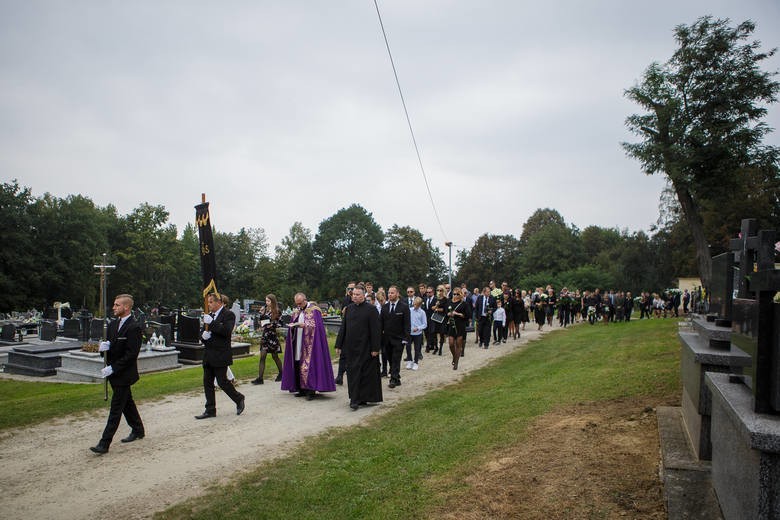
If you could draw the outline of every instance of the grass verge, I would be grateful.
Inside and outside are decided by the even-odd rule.
[[[183,503],[155,516],[164,519],[197,518],[294,518],[303,519],[340,518],[427,518],[430,511],[441,506],[447,494],[442,489],[484,461],[486,456],[524,439],[529,421],[559,406],[634,396],[651,396],[662,402],[679,393],[679,346],[676,320],[645,320],[624,324],[581,326],[569,330],[552,332],[523,349],[465,377],[462,381],[403,404],[361,426],[323,434],[290,456],[271,462],[204,496]]]

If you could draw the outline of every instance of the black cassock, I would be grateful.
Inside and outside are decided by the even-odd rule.
[[[381,340],[379,317],[376,307],[365,302],[360,304],[353,304],[345,308],[340,329],[334,346],[341,349],[346,359],[349,398],[351,402],[379,402],[383,401],[381,384],[379,356],[371,356],[371,352],[379,352]]]

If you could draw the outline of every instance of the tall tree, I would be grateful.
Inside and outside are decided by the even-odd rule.
[[[433,246],[430,239],[425,239],[420,231],[408,226],[401,227],[394,225],[385,233],[384,254],[384,261],[385,269],[383,274],[385,282],[406,285],[412,285],[416,287],[418,283],[435,283],[443,280],[446,275],[446,267],[441,257],[441,252]]]
[[[115,254],[117,268],[112,277],[111,286],[117,290],[132,293],[140,307],[147,307],[166,300],[167,296],[172,292],[172,281],[176,279],[179,259],[175,255],[177,251],[177,233],[175,225],[167,223],[169,214],[163,206],[143,203],[121,220],[122,231],[116,239]]]
[[[553,225],[564,227],[566,226],[564,219],[557,210],[549,208],[539,208],[527,219],[523,226],[522,233],[520,237],[520,245],[524,247],[528,244],[531,238],[542,229],[548,226]]]
[[[33,199],[29,188],[19,186],[17,180],[0,184],[0,218],[4,224],[0,228],[0,241],[3,245],[0,249],[0,292],[6,295],[13,295],[14,298],[5,298],[0,303],[0,311],[20,310],[16,306],[20,304],[27,306],[33,304],[34,286],[38,277],[32,275],[33,268],[38,272],[47,269],[47,265],[37,265],[35,253],[41,246],[34,241],[34,220],[30,213],[30,209]]]
[[[470,250],[463,250],[458,253],[458,281],[465,282],[469,288],[485,286],[490,280],[494,280],[498,284],[505,281],[513,285],[517,272],[517,267],[520,260],[520,243],[513,235],[496,235],[482,234]]]
[[[767,113],[766,105],[775,102],[780,85],[771,78],[777,74],[763,71],[759,66],[776,51],[761,52],[759,41],[748,41],[755,29],[754,23],[747,21],[731,28],[730,21],[703,17],[690,26],[680,25],[674,30],[678,48],[666,64],[653,63],[646,70],[640,83],[625,92],[627,97],[645,109],[647,113],[628,116],[627,127],[644,140],[638,143],[622,143],[628,155],[639,160],[646,174],[664,173],[672,187],[695,244],[700,278],[705,286],[709,286],[711,275],[710,243],[716,239],[705,228],[702,210],[707,204],[716,207],[728,204],[734,187],[746,184],[745,172],[754,168],[769,173],[768,178],[777,177],[779,152],[776,148],[762,144],[762,139],[771,129],[761,121]]]
[[[313,243],[313,252],[320,263],[323,277],[320,284],[323,295],[329,298],[341,297],[346,281],[351,279],[370,280],[376,283],[383,283],[382,247],[384,236],[382,229],[374,220],[371,214],[358,204],[354,204],[349,207],[341,209],[332,216],[322,221],[319,226],[317,235]]]

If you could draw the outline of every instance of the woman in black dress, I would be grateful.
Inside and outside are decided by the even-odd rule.
[[[470,317],[470,312],[469,307],[463,299],[461,288],[454,288],[452,294],[452,301],[448,303],[446,315],[447,332],[450,351],[452,355],[452,365],[455,371],[458,367],[458,362],[462,353],[466,335],[466,326]]]
[[[527,311],[524,307],[524,300],[520,290],[516,288],[512,304],[512,314],[514,318],[515,328],[513,339],[516,339],[520,337],[521,323],[523,327],[527,319]]]
[[[443,322],[438,323],[432,320],[434,324],[434,341],[435,343],[438,336],[438,347],[434,346],[433,354],[437,354],[442,355],[443,346],[447,333],[447,322],[446,315],[449,302],[443,285],[439,285],[437,288],[436,299],[434,306],[432,308],[433,313],[438,313],[446,316]]]
[[[282,365],[279,355],[281,348],[276,328],[281,325],[280,320],[281,315],[276,296],[272,294],[268,294],[265,299],[266,306],[263,313],[260,317],[261,331],[260,346],[259,375],[256,379],[252,380],[252,384],[258,385],[264,383],[263,376],[265,368],[267,354],[271,354],[278,370],[278,374],[275,381],[281,381],[282,371]]]

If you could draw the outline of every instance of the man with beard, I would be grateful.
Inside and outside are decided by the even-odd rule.
[[[382,394],[380,372],[378,355],[380,350],[381,338],[379,316],[374,306],[365,302],[365,288],[358,284],[352,291],[352,305],[345,308],[339,332],[335,344],[336,351],[345,357],[350,407],[353,411],[370,402],[376,403],[383,401]]]

